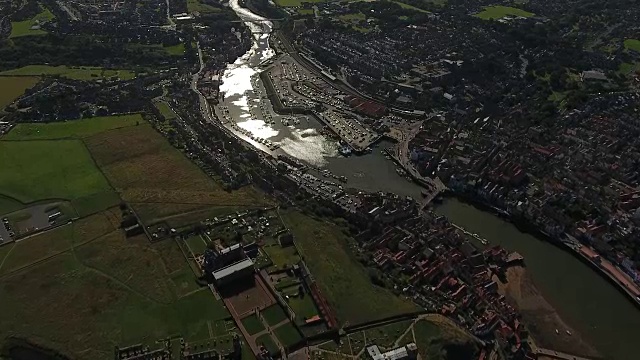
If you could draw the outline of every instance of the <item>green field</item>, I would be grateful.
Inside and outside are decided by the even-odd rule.
[[[193,254],[196,255],[203,254],[207,247],[207,245],[204,239],[199,235],[195,235],[186,239],[185,242]]]
[[[302,340],[302,337],[295,327],[291,323],[287,323],[275,329],[274,332],[280,343],[285,347],[289,347],[298,343]]]
[[[285,7],[297,7],[302,6],[302,3],[305,2],[314,3],[327,2],[327,0],[275,0],[275,2],[278,6]]]
[[[162,101],[157,101],[159,102],[154,102],[154,105],[160,112],[165,119],[166,120],[172,120],[176,118],[176,115],[166,103]]]
[[[113,345],[124,346],[139,343],[153,345],[156,340],[172,335],[182,335],[188,341],[207,341],[211,339],[222,345],[222,336],[228,341],[229,333],[223,329],[217,330],[221,320],[230,317],[221,301],[216,301],[210,291],[197,291],[179,299],[169,286],[171,275],[189,268],[180,252],[167,250],[165,242],[151,244],[145,237],[125,239],[112,223],[110,229],[94,217],[90,221],[37,236],[15,244],[16,248],[0,247],[0,263],[6,258],[0,282],[0,302],[5,306],[0,331],[5,336],[22,336],[78,359],[113,359]],[[42,256],[49,256],[48,260],[38,261]],[[216,329],[212,339],[211,329]]]
[[[640,71],[640,63],[634,63],[636,64],[628,63],[622,63],[619,68],[618,71],[619,73],[624,75],[628,75],[632,73]]]
[[[269,307],[262,311],[261,310],[261,315],[269,326],[273,326],[287,319],[287,316],[282,308],[277,304]]]
[[[107,191],[111,189],[107,181],[94,164],[89,154],[81,141],[77,140],[58,140],[54,141],[0,141],[0,163],[3,167],[0,177],[0,188],[3,194],[14,198],[24,203],[32,202],[45,199],[66,199],[70,200],[99,192]]]
[[[115,76],[123,80],[131,80],[135,75],[132,71],[126,70],[114,70],[97,67],[92,67],[82,66],[76,67],[72,66],[70,67],[62,65],[60,66],[36,65],[28,65],[21,68],[0,72],[0,75],[7,75],[20,76],[27,75],[31,76],[52,75],[57,75],[68,78],[78,80],[95,80],[114,77]]]
[[[254,313],[251,315],[241,320],[243,325],[248,333],[250,334],[248,335],[253,335],[265,330],[265,328],[263,324]]]
[[[300,261],[300,257],[297,253],[295,247],[291,246],[282,248],[280,245],[264,246],[263,249],[267,254],[273,263],[274,267],[277,269],[282,269],[292,266]]]
[[[23,124],[19,124],[10,131],[2,140],[43,140],[66,139],[79,139],[88,137],[105,131],[132,126],[144,122],[140,114],[125,115],[87,118],[79,120],[75,120],[42,124],[27,123]]]
[[[503,6],[488,6],[481,12],[475,15],[475,16],[480,18],[484,20],[492,20],[500,19],[507,16],[532,17],[534,14],[521,9],[511,7]]]
[[[625,49],[628,49],[633,50],[637,52],[640,52],[640,40],[634,39],[628,39],[624,41],[624,45]]]
[[[164,46],[164,48],[170,55],[177,56],[183,55],[185,51],[185,45],[182,43],[179,44],[171,46]]]
[[[365,269],[352,257],[347,249],[348,240],[337,227],[314,219],[294,211],[282,212],[283,221],[295,236],[297,245],[306,263],[328,301],[335,311],[339,321],[354,324],[417,310],[416,306],[408,300],[401,299],[385,289],[372,285]],[[359,294],[355,298],[352,294]],[[361,299],[368,299],[364,303]]]
[[[276,354],[279,350],[277,346],[269,334],[265,334],[263,335],[262,335],[256,339],[256,343],[260,346],[264,346],[271,354]]]
[[[220,12],[221,10],[220,8],[214,7],[205,3],[203,2],[205,1],[195,0],[187,0],[187,8],[188,12],[192,12],[207,13]]]
[[[450,351],[457,353],[460,359],[474,358],[478,350],[478,346],[470,336],[456,326],[452,324],[450,320],[435,316],[432,320],[423,320],[419,321],[414,325],[415,341],[419,353],[423,359],[444,360],[447,358],[445,354]]]
[[[143,221],[153,222],[157,219],[212,207],[229,206],[257,206],[270,203],[263,195],[250,186],[233,191],[227,191],[182,154],[148,124],[113,130],[95,135],[84,140],[94,159],[109,181],[125,200],[131,203],[136,210],[140,209]]]
[[[4,109],[7,105],[11,104],[14,100],[21,96],[27,89],[31,88],[37,84],[41,80],[37,77],[0,77],[0,110]]]
[[[31,30],[32,26],[36,25],[36,22],[41,22],[51,20],[55,17],[49,10],[45,8],[42,12],[38,14],[31,19],[17,22],[12,22],[11,25],[12,29],[11,30],[10,38],[32,35],[41,35],[46,34],[46,31],[38,29],[36,30]]]
[[[316,307],[310,294],[305,294],[304,297],[291,297],[287,300],[289,305],[294,312],[296,316],[296,322],[300,323],[304,323],[304,320],[308,319],[316,315],[318,315],[318,311]]]

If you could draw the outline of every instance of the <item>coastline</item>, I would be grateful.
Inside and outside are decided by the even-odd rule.
[[[569,253],[583,263],[588,266],[606,280],[625,296],[636,308],[640,309],[640,301],[633,292],[615,278],[614,276],[604,269],[590,258],[583,254],[577,249],[560,240],[554,238],[550,235],[542,231],[536,226],[528,221],[509,214],[502,210],[483,201],[478,200],[471,196],[450,190],[446,190],[443,195],[449,197],[453,197],[464,203],[471,205],[482,211],[488,211],[495,214],[514,225],[517,229],[523,232],[532,235],[542,241],[545,241]]]
[[[566,323],[551,304],[542,295],[527,272],[525,267],[519,266],[507,268],[505,283],[501,282],[496,275],[494,279],[498,285],[498,292],[506,298],[508,302],[515,306],[520,312],[535,343],[539,346],[555,350],[591,358],[601,358],[602,356],[580,333]]]

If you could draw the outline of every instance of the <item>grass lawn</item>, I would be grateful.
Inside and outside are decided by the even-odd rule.
[[[279,341],[283,346],[288,347],[296,344],[302,340],[302,337],[295,327],[291,323],[287,323],[275,329],[274,332]]]
[[[532,17],[534,14],[521,9],[511,7],[503,6],[488,6],[481,12],[475,15],[483,20],[500,19],[507,16]]]
[[[624,45],[625,49],[628,49],[633,50],[637,52],[640,52],[640,40],[634,39],[628,39],[624,41]]]
[[[279,350],[277,346],[269,334],[264,334],[256,339],[256,344],[258,344],[258,346],[263,346],[272,354],[279,352]]]
[[[628,63],[622,63],[619,68],[618,73],[625,75],[628,75],[634,72],[636,72],[640,71],[640,63],[634,63],[636,64]]]
[[[54,16],[48,9],[40,7],[43,11],[36,15],[32,18],[27,20],[16,22],[11,22],[11,31],[10,38],[32,35],[41,35],[46,34],[46,31],[38,29],[32,31],[31,27],[35,25],[39,22],[45,22],[53,19]]]
[[[478,349],[478,347],[470,336],[443,318],[432,321],[426,320],[422,320],[416,323],[414,328],[416,343],[418,351],[423,359],[444,359],[443,353],[445,352],[445,347],[451,348],[455,347],[458,353],[461,358],[473,358]]]
[[[187,0],[187,8],[188,12],[210,13],[215,12],[219,12],[222,10],[219,8],[217,8],[207,4],[202,1],[198,0]]]
[[[37,84],[41,80],[37,77],[0,77],[0,110],[4,109],[7,105],[11,104],[14,100],[21,96],[27,89],[31,88]]]
[[[10,131],[2,140],[48,140],[74,138],[85,138],[105,131],[132,126],[144,122],[140,114],[125,115],[87,118],[84,119],[49,123],[44,124],[40,123],[31,123],[19,124]]]
[[[164,46],[164,48],[167,52],[168,53],[173,56],[180,56],[184,54],[185,50],[185,45],[182,43],[172,46]]]
[[[265,330],[265,328],[263,324],[254,313],[251,315],[242,319],[242,323],[249,335],[253,335]]]
[[[359,12],[358,13],[354,13],[342,15],[339,16],[339,19],[349,22],[358,22],[362,20],[366,20],[366,16]]]
[[[299,15],[312,15],[314,14],[314,10],[312,9],[298,9],[297,11]]]
[[[350,254],[348,248],[348,239],[336,226],[311,218],[295,211],[282,212],[283,221],[294,235],[302,256],[326,298],[335,311],[339,321],[353,324],[413,311],[417,309],[412,302],[399,298],[387,290],[372,285],[365,270]]]
[[[55,141],[0,141],[0,163],[3,167],[0,177],[0,188],[3,194],[14,198],[24,203],[45,199],[66,199],[70,200],[111,189],[105,178],[95,166],[89,154],[80,140],[57,140]]]
[[[302,6],[302,2],[308,2],[313,3],[317,2],[318,3],[323,2],[327,2],[327,0],[274,0],[277,5],[283,7],[297,7]]]
[[[186,239],[185,242],[188,246],[191,251],[194,255],[203,254],[207,247],[207,245],[204,239],[199,235],[195,235]]]
[[[252,187],[246,187],[230,192],[224,190],[221,185],[209,177],[179,151],[171,146],[168,141],[147,124],[109,131],[87,138],[85,142],[97,164],[105,174],[109,181],[120,193],[124,200],[131,202],[136,209],[145,204],[144,211],[140,213],[144,221],[156,218],[158,214],[167,215],[215,206],[257,206],[271,204],[264,196]]]
[[[78,80],[94,80],[108,78],[116,76],[123,80],[131,80],[135,75],[132,71],[126,70],[118,70],[104,69],[99,67],[77,66],[79,67],[70,66],[29,65],[16,69],[0,72],[0,75],[29,75],[33,76],[48,75],[57,75],[68,78]]]
[[[304,320],[312,317],[318,315],[318,311],[316,307],[310,294],[305,294],[303,298],[297,297],[291,297],[287,300],[289,305],[296,315],[296,321],[299,323],[304,323]]]
[[[19,210],[25,207],[26,205],[21,202],[17,200],[4,195],[0,194],[0,215],[6,214],[12,212]]]
[[[164,304],[156,301],[141,289],[131,289],[113,277],[111,273],[93,269],[82,264],[79,257],[68,252],[14,274],[0,278],[0,300],[6,311],[0,324],[0,333],[7,336],[14,335],[36,340],[41,344],[76,358],[101,359],[113,358],[113,345],[124,346],[139,343],[152,344],[158,339],[177,334],[184,336],[189,341],[205,340],[209,337],[208,324],[229,316],[221,302],[216,302],[210,292],[201,291],[187,297]],[[133,262],[118,265],[127,268],[145,270],[144,262]],[[163,278],[164,274],[160,273],[156,277]]]
[[[162,101],[154,102],[154,106],[159,110],[163,117],[167,120],[171,120],[176,118],[176,115],[166,103]]]
[[[412,322],[413,321],[403,321],[395,323],[384,326],[372,328],[366,330],[366,337],[368,342],[374,343],[384,348],[391,349],[395,341],[402,336],[403,333],[408,329]]]
[[[261,312],[261,314],[266,322],[269,326],[273,326],[287,319],[287,316],[284,311],[280,306],[276,304],[269,307]]]
[[[278,269],[282,269],[288,266],[292,266],[300,261],[300,256],[298,255],[294,246],[284,247],[283,249],[280,245],[264,246],[263,249],[267,254],[272,261],[274,266]]]

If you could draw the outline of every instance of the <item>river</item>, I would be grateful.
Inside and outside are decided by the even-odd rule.
[[[545,297],[556,309],[562,318],[578,331],[608,359],[622,360],[637,359],[635,346],[640,342],[640,312],[616,289],[594,271],[563,250],[520,231],[509,223],[490,213],[482,211],[454,199],[449,199],[435,210],[448,217],[451,221],[485,238],[492,244],[500,245],[509,250],[517,251],[524,256],[527,270]],[[343,157],[338,154],[336,143],[327,139],[317,131],[323,126],[313,117],[301,117],[300,124],[294,127],[282,125],[279,117],[263,97],[264,88],[260,81],[256,81],[260,63],[276,55],[269,45],[269,38],[273,25],[261,17],[240,6],[237,0],[230,0],[230,6],[252,30],[254,39],[251,49],[225,70],[221,91],[226,95],[221,105],[228,106],[230,117],[235,120],[238,126],[256,136],[267,139],[281,146],[273,152],[241,132],[228,128],[261,150],[275,154],[283,153],[297,158],[315,167],[328,169],[336,175],[345,175],[348,179],[348,186],[369,191],[387,191],[419,199],[421,188],[397,174],[395,165],[381,154],[380,149],[393,145],[388,142],[378,143],[370,155]],[[275,124],[269,124],[261,118],[259,107],[261,102],[265,103],[275,120]],[[216,112],[221,115],[217,106]]]
[[[448,217],[450,221],[487,239],[491,244],[500,245],[506,249],[519,252],[524,257],[527,270],[544,296],[558,312],[562,318],[577,330],[608,359],[627,360],[638,358],[636,345],[640,342],[640,313],[623,294],[593,270],[575,258],[571,254],[533,236],[520,231],[513,225],[496,216],[455,199],[449,198],[435,211]]]

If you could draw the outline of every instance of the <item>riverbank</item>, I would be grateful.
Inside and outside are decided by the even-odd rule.
[[[640,292],[630,279],[626,279],[624,275],[616,274],[621,272],[615,265],[604,259],[597,263],[594,260],[598,254],[584,246],[578,246],[574,244],[557,239],[542,231],[528,220],[510,214],[483,201],[478,200],[471,196],[448,190],[444,194],[450,197],[454,197],[460,201],[475,207],[483,211],[488,211],[504,219],[512,224],[520,231],[530,234],[539,239],[547,242],[570,254],[593,270],[600,276],[606,280],[625,296],[636,308],[640,309]],[[586,250],[580,251],[581,247]]]
[[[579,332],[564,321],[553,306],[543,297],[524,267],[518,266],[508,268],[506,275],[506,283],[501,282],[498,278],[494,277],[499,289],[499,293],[505,296],[508,302],[519,309],[526,325],[537,345],[542,347],[587,357],[602,357],[599,353]]]

